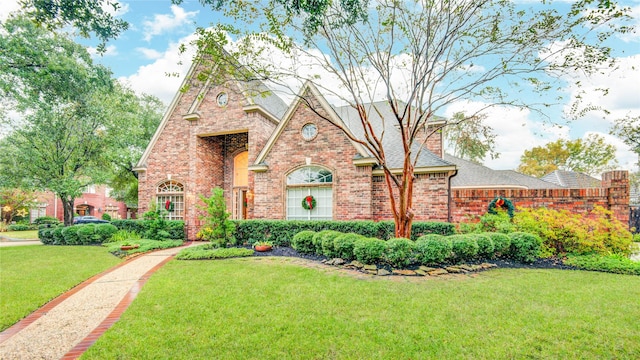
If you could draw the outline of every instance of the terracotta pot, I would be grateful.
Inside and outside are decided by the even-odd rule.
[[[121,248],[121,250],[131,250],[139,247],[139,245],[122,245]]]
[[[255,250],[259,252],[264,252],[269,251],[273,248],[272,247],[271,245],[257,245],[256,247],[255,245]]]

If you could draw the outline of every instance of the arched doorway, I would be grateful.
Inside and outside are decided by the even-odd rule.
[[[238,154],[234,157],[233,180],[233,217],[236,219],[247,219],[247,203],[248,181],[248,151],[245,151]]]

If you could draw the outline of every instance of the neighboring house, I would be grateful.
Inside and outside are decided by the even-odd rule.
[[[306,84],[294,102],[288,106],[259,82],[242,83],[229,81],[223,86],[197,81],[196,76],[201,70],[197,64],[192,66],[181,87],[188,90],[176,94],[152,139],[135,169],[139,175],[139,212],[146,212],[152,203],[169,210],[168,219],[182,219],[186,223],[188,238],[193,240],[201,224],[200,196],[210,196],[212,188],[220,187],[224,190],[227,206],[234,219],[322,219],[345,220],[363,219],[382,220],[392,219],[384,176],[374,158],[359,144],[350,140],[344,133],[317,114],[346,125],[356,138],[362,138],[357,111],[350,107],[332,107],[314,85]],[[544,191],[563,190],[557,185],[511,171],[497,171],[443,154],[441,131],[435,131],[443,122],[432,122],[429,129],[422,129],[421,137],[434,132],[425,142],[426,147],[415,146],[413,154],[418,157],[415,170],[413,211],[415,220],[458,221],[470,214],[484,214],[488,202],[498,195],[508,195],[526,205],[547,204],[546,199],[553,198],[554,203],[565,203],[570,193],[548,193]],[[389,166],[401,174],[402,155],[400,133],[387,119],[390,115],[388,104],[381,102],[367,105],[378,110],[370,112],[373,126],[385,133],[383,142]],[[574,198],[569,199],[578,212],[606,201],[604,192],[589,194],[581,209]],[[609,186],[624,182],[626,171],[607,176]],[[301,204],[308,195],[313,196],[317,204],[310,211]]]
[[[581,173],[572,171],[556,170],[542,177],[541,179],[558,185],[565,188],[596,188],[601,186],[601,180],[595,178],[586,174]]]
[[[110,197],[110,189],[103,185],[89,185],[80,197],[75,199],[74,206],[74,212],[76,216],[91,215],[100,218],[106,213],[113,219],[127,219],[136,217],[136,208],[128,208],[124,202],[118,201]],[[50,216],[55,217],[62,221],[64,220],[64,212],[61,201],[54,193],[46,191],[38,194],[36,206],[32,207],[30,213],[30,219],[32,223],[36,218],[44,216]]]

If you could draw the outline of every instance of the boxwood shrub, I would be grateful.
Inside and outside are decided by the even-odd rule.
[[[470,234],[474,239],[478,245],[478,249],[477,256],[484,259],[491,259],[495,257],[495,247],[491,237],[485,234]]]
[[[375,238],[364,238],[364,237],[355,241],[354,246],[354,255],[356,260],[365,264],[374,264],[379,263],[383,261],[386,248],[386,242],[382,240]]]
[[[317,234],[316,232],[307,230],[306,231],[302,231],[295,235],[292,239],[291,246],[296,250],[301,253],[306,254],[316,254],[316,247],[314,243],[314,238]]]
[[[321,231],[323,234],[321,238],[321,244],[322,254],[328,258],[333,258],[337,256],[334,245],[334,241],[336,237],[337,237],[343,234],[339,232],[331,230]]]
[[[434,265],[443,263],[452,258],[452,242],[446,236],[432,234],[422,236],[417,240],[414,246],[416,259],[421,265]]]
[[[408,239],[404,238],[392,238],[386,242],[385,260],[392,266],[398,268],[404,268],[412,263],[414,242]]]
[[[468,261],[472,260],[477,256],[479,248],[478,244],[472,236],[467,234],[461,234],[457,235],[448,236],[452,243],[452,249],[454,256],[455,261],[460,262]]]
[[[334,238],[334,249],[336,257],[341,258],[345,260],[350,260],[354,259],[354,248],[355,242],[364,237],[358,234],[352,233],[348,233],[346,234],[342,234]]]
[[[375,222],[371,221],[313,221],[291,220],[273,220],[252,219],[248,220],[233,220],[236,226],[234,236],[242,243],[252,243],[256,241],[270,241],[277,245],[288,246],[295,235],[300,232],[307,230],[319,232],[323,230],[332,230],[344,233],[354,233],[369,237],[373,237],[381,239],[388,239],[394,236],[394,223],[390,221]],[[433,233],[445,235],[455,234],[455,226],[449,223],[439,222],[413,222],[412,227],[412,239],[416,239],[425,234]]]
[[[7,226],[8,231],[23,231],[30,230],[30,226],[29,225],[21,224],[12,224]]]
[[[491,232],[487,232],[482,234],[489,236],[493,243],[494,247],[494,251],[495,257],[505,257],[509,255],[510,251],[511,239],[507,234],[501,233]]]
[[[536,235],[523,232],[515,232],[509,234],[511,241],[511,251],[510,253],[512,258],[518,261],[529,263],[533,262],[539,257],[542,243],[542,240]]]
[[[112,225],[116,226],[117,229],[131,231],[142,234],[147,238],[158,240],[164,239],[185,240],[186,238],[184,221],[180,220],[144,220],[139,219],[135,220],[115,220],[111,221]]]

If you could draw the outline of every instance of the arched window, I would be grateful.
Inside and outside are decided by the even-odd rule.
[[[330,220],[333,218],[332,211],[332,203],[333,205],[332,192],[333,174],[327,169],[317,166],[307,166],[296,170],[290,173],[287,177],[287,219],[298,220]],[[307,210],[302,204],[308,196],[312,196],[315,201],[315,207]]]
[[[158,209],[164,209],[168,211],[167,220],[182,220],[184,217],[184,186],[178,182],[173,180],[169,180],[158,185],[156,200]]]

